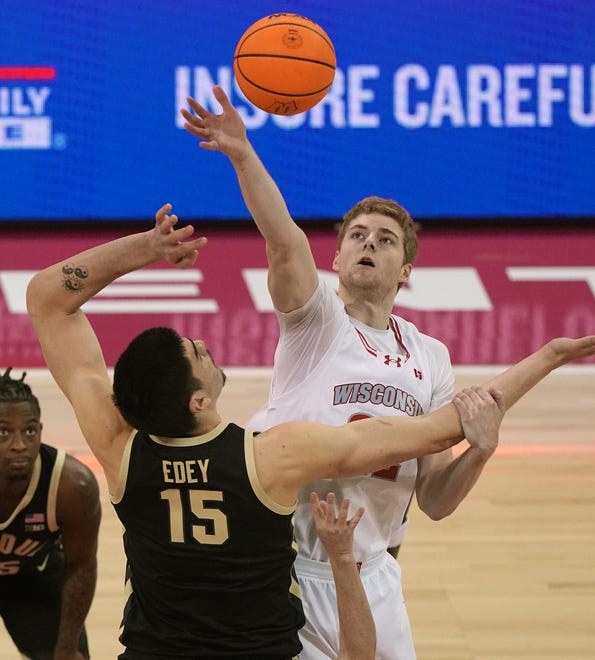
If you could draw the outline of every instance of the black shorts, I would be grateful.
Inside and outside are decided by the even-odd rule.
[[[60,599],[63,580],[63,556],[59,547],[55,546],[50,552],[45,570],[0,577],[0,615],[9,634],[20,653],[32,660],[52,660],[59,625]],[[85,657],[89,657],[86,633],[84,628],[79,641],[78,648]]]

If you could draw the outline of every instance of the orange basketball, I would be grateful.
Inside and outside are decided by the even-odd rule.
[[[297,14],[279,13],[262,18],[250,26],[239,40],[234,53],[234,73],[240,88],[249,101],[259,108],[273,114],[292,115],[306,111],[318,103],[329,91],[335,75],[336,57],[332,42],[324,30],[312,20]]]

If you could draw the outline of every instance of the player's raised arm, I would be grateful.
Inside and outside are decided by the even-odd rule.
[[[315,264],[307,238],[292,218],[278,187],[266,169],[247,137],[245,126],[239,113],[233,106],[221,87],[214,87],[213,94],[224,110],[221,114],[214,114],[190,97],[188,102],[194,113],[181,109],[187,132],[199,138],[202,149],[221,152],[229,158],[235,170],[245,203],[265,241],[269,268],[269,289],[275,307],[285,313],[304,305],[316,289],[318,278]]]
[[[335,510],[335,493],[329,493],[326,500],[319,500],[317,493],[311,492],[310,499],[312,512],[318,535],[327,552],[332,569],[336,590],[339,619],[339,652],[336,660],[373,660],[375,656],[376,642],[375,626],[368,600],[361,581],[353,552],[353,533],[364,512],[364,507],[359,507],[351,518],[347,518],[349,509],[349,499],[344,499],[341,503],[338,514]]]
[[[290,422],[280,425],[262,433],[255,438],[255,456],[262,485],[277,502],[291,504],[302,485],[320,478],[336,478],[364,474],[417,457],[442,451],[461,441],[464,434],[457,407],[452,402],[429,414],[416,417],[379,417],[361,420],[337,427],[307,422]],[[486,383],[484,389],[491,394],[496,405],[507,410],[553,370],[569,362],[595,354],[595,335],[578,339],[558,338],[549,342],[537,351]],[[468,397],[467,406],[477,406],[478,414],[492,415],[492,411],[485,404],[482,397]],[[260,455],[266,455],[266,461],[260,461]]]
[[[27,292],[27,308],[48,368],[73,407],[85,438],[106,472],[108,480],[117,473],[121,455],[121,441],[129,429],[112,401],[112,386],[98,340],[81,306],[107,285],[122,275],[163,259],[182,268],[193,265],[199,248],[207,242],[204,238],[189,240],[194,230],[191,226],[174,229],[178,217],[169,214],[172,205],[164,205],[156,215],[156,223],[153,229],[123,237],[72,256],[37,273],[30,282]],[[115,451],[114,443],[117,437],[120,451]]]
[[[571,362],[595,355],[595,334],[575,339],[563,337],[553,338],[538,350],[484,384],[487,387],[499,390],[504,398],[504,404],[506,411],[539,382],[552,371]]]

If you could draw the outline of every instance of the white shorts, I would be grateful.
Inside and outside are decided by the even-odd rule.
[[[416,658],[408,616],[402,593],[400,565],[388,552],[384,551],[362,564],[360,574],[370,605],[376,628],[377,643],[376,660],[412,660]],[[335,589],[330,564],[311,560],[298,556],[294,562],[301,589],[306,623],[299,633],[303,648],[299,656],[300,660],[336,660],[339,647],[339,628]]]

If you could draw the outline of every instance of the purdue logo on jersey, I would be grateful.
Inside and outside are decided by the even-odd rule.
[[[41,541],[28,538],[19,542],[16,535],[5,532],[0,535],[0,560],[4,556],[9,556],[14,557],[6,561],[0,561],[0,575],[11,575],[20,572],[21,562],[19,559],[12,559],[15,557],[32,557],[38,552],[41,546]]]

